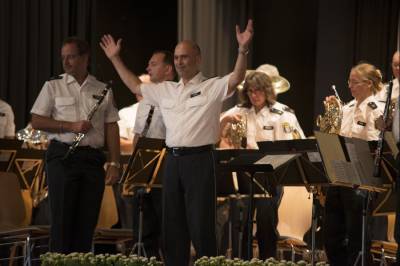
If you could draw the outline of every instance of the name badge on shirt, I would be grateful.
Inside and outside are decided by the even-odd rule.
[[[2,117],[6,116],[6,114],[2,112],[0,112],[0,117]]]
[[[366,123],[361,121],[357,121],[357,124],[361,126],[364,126],[365,128],[366,124]]]
[[[263,126],[263,129],[266,130],[273,130],[274,127],[272,126]]]
[[[199,92],[195,92],[190,95],[190,99],[191,98],[195,97],[201,94],[201,91],[197,91]]]

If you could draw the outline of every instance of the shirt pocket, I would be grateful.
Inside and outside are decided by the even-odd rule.
[[[203,96],[195,96],[197,97],[190,98],[187,100],[186,105],[189,108],[199,108],[205,105],[207,101],[207,97]]]
[[[167,99],[163,99],[161,102],[161,109],[168,110],[166,111],[171,111],[175,106],[176,105],[175,101]]]
[[[72,97],[55,97],[55,105],[58,115],[59,113],[60,118],[64,119],[68,121],[74,121],[76,118],[76,114],[75,99]]]

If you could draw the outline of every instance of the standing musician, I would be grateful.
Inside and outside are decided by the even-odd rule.
[[[396,51],[393,55],[392,60],[392,65],[391,63],[392,68],[392,72],[394,77],[392,90],[391,99],[392,102],[396,102],[399,96],[399,76],[400,56],[400,52]],[[386,101],[386,89],[384,89],[377,93],[376,97],[380,100],[384,102]]]
[[[161,192],[159,188],[152,188],[151,192],[145,195],[143,201],[143,241],[145,250],[148,257],[154,256],[159,257],[161,226]],[[165,128],[159,108],[151,105],[142,96],[136,95],[139,100],[135,116],[129,117],[129,123],[135,127],[128,127],[133,136],[129,140],[133,152],[139,138],[145,130],[147,122],[148,123],[145,137],[161,139],[165,139]],[[173,63],[173,55],[170,51],[162,50],[156,50],[153,54],[148,63],[146,70],[149,74],[150,82],[142,82],[145,83],[159,83],[165,81],[172,81],[175,77],[175,71]],[[110,59],[122,80],[128,88],[134,87],[135,84],[131,82],[133,74],[125,65],[120,57],[121,41],[115,42],[111,35],[105,35],[100,45],[108,58]],[[135,196],[133,202],[133,213],[129,214],[133,219],[134,239],[136,242],[138,238],[138,233],[139,199]],[[148,121],[149,112],[153,107],[153,111],[150,119]],[[129,219],[121,217],[125,220]],[[119,215],[124,214],[124,211]]]
[[[46,171],[48,178],[50,210],[51,216],[50,251],[63,253],[80,252],[87,252],[91,250],[93,234],[97,222],[105,184],[115,182],[119,176],[119,135],[117,122],[119,118],[117,109],[113,106],[113,95],[110,91],[102,98],[106,85],[88,73],[89,55],[89,46],[87,42],[71,36],[62,43],[61,54],[62,63],[65,73],[51,79],[45,83],[31,110],[33,128],[48,131],[51,142],[46,153]],[[85,134],[75,151],[70,154],[68,158],[64,158],[77,133]],[[110,160],[106,175],[103,168],[106,158],[101,150],[106,142]],[[90,121],[88,121],[88,115],[100,99],[103,99]]]
[[[166,127],[166,142],[168,152],[166,157],[163,178],[163,210],[162,232],[166,266],[188,266],[190,251],[190,242],[192,241],[198,257],[216,255],[215,216],[216,197],[215,192],[214,161],[212,154],[213,144],[217,142],[219,131],[219,114],[221,110],[223,100],[230,96],[239,83],[244,79],[249,45],[253,35],[252,21],[250,19],[245,30],[242,34],[236,26],[236,35],[239,47],[237,60],[233,73],[225,76],[207,79],[200,73],[201,53],[199,46],[191,41],[183,41],[177,44],[174,55],[175,68],[182,79],[178,82],[164,82],[157,84],[142,84],[136,76],[132,76],[134,87],[130,89],[135,93],[142,94],[149,103],[159,107]]]
[[[289,140],[296,138],[305,138],[304,134],[292,109],[276,101],[277,97],[272,84],[270,76],[262,72],[255,71],[246,76],[243,88],[240,92],[241,104],[227,111],[221,118],[221,128],[222,133],[220,145],[221,148],[237,148],[232,142],[229,134],[232,124],[237,124],[243,121],[246,125],[246,131],[245,135],[248,149],[258,149],[257,142],[262,141]],[[281,195],[281,190],[274,187],[272,193],[273,198],[263,198],[257,199],[255,203],[257,211],[256,219],[257,223],[257,231],[256,235],[259,247],[259,258],[263,260],[267,258],[276,256],[276,245],[278,238],[277,226],[278,222],[278,208]],[[242,245],[243,251],[247,252],[246,243]],[[247,241],[246,235],[243,239]],[[275,68],[273,65],[269,68]],[[248,232],[245,228],[244,232]],[[244,257],[248,257],[247,253]]]
[[[329,187],[327,193],[325,208],[326,212],[325,217],[325,236],[324,236],[326,252],[331,265],[353,265],[357,258],[358,254],[362,247],[362,215],[363,203],[366,196],[365,192],[357,189],[342,187]],[[349,76],[348,85],[354,99],[343,107],[343,111],[340,132],[341,136],[358,138],[370,141],[378,140],[380,131],[375,126],[375,121],[379,116],[383,114],[384,104],[378,101],[374,95],[383,88],[381,72],[374,66],[366,63],[361,63],[352,68]],[[325,101],[333,101],[335,96],[328,96]],[[369,241],[367,241],[367,254],[369,254]]]

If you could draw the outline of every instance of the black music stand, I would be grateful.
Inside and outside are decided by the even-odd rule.
[[[276,155],[266,156],[258,151],[250,150],[214,150],[213,152],[216,163],[216,171],[219,172],[223,171],[228,172],[245,172],[249,173],[249,193],[248,216],[248,232],[247,253],[248,259],[252,258],[252,241],[253,221],[252,217],[254,201],[254,191],[255,177],[256,173],[269,173],[274,172],[275,168],[279,168],[289,161],[294,159],[297,156]]]
[[[18,140],[14,139],[0,139],[0,171],[10,171],[11,168],[16,156],[17,151],[22,147],[23,141]]]
[[[276,179],[278,184],[286,186],[305,186],[313,195],[312,218],[312,222],[311,231],[312,235],[311,244],[311,264],[314,266],[316,241],[316,232],[318,215],[317,212],[317,203],[318,187],[329,185],[331,182],[325,173],[322,159],[318,150],[318,144],[316,139],[299,139],[297,140],[269,141],[258,142],[257,144],[260,150],[265,154],[298,154],[295,158],[278,169],[273,173]]]
[[[366,239],[367,229],[368,211],[370,200],[370,191],[381,192],[386,190],[384,183],[384,176],[378,177],[374,177],[374,162],[370,150],[370,145],[367,141],[355,138],[347,138],[336,135],[328,134],[319,132],[315,132],[321,154],[327,174],[334,183],[346,185],[349,184],[366,191],[367,195],[363,204],[362,235],[362,248],[354,264],[356,266],[361,258],[361,266],[366,265]]]
[[[139,209],[139,217],[138,240],[134,245],[130,254],[133,254],[137,248],[137,254],[147,256],[142,239],[143,229],[143,217],[144,213],[143,206],[143,199],[146,193],[149,193],[153,187],[161,187],[161,168],[165,154],[165,141],[162,139],[156,139],[140,137],[134,150],[126,166],[124,164],[124,170],[122,178],[124,182],[129,182],[131,186],[127,189],[131,188],[133,193],[134,188],[140,188],[136,191],[139,201],[138,207]]]

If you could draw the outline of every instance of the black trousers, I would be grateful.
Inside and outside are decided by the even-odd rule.
[[[258,246],[259,254],[259,258],[263,260],[272,257],[276,257],[276,253],[277,247],[276,245],[279,238],[279,234],[277,229],[278,223],[278,210],[279,204],[282,194],[282,187],[279,187],[279,191],[276,195],[271,198],[255,198],[255,205],[253,211],[257,210],[256,218],[257,230],[256,235]],[[247,252],[247,239],[248,241],[247,232],[247,228],[248,224],[247,219],[248,216],[246,214],[243,234],[243,238],[242,253],[244,258],[251,258]],[[235,253],[236,248],[233,248],[233,252],[234,256],[237,256],[236,251]]]
[[[105,156],[100,150],[89,148],[79,148],[66,160],[61,160],[67,151],[68,145],[56,141],[52,141],[46,153],[46,172],[48,177],[49,197],[51,218],[50,247],[50,251],[63,253],[67,254],[73,252],[90,252],[92,245],[93,233],[97,223],[100,208],[105,184],[104,180],[105,176],[103,166],[105,162]]]
[[[133,237],[135,244],[138,240],[139,224],[139,216],[140,204],[143,212],[142,235],[142,242],[143,242],[147,257],[151,257],[153,256],[159,258],[160,253],[161,235],[162,203],[162,190],[159,188],[154,188],[148,193],[139,193],[136,189],[133,199]]]
[[[165,266],[187,266],[190,258],[190,242],[192,241],[197,257],[206,256],[215,256],[217,253],[215,227],[215,214],[216,202],[215,189],[214,162],[211,151],[205,151],[197,153],[179,156],[175,156],[170,153],[167,154],[165,164],[163,179],[163,193],[162,198],[163,214],[162,225]]]
[[[353,265],[362,247],[362,213],[364,200],[366,195],[365,191],[358,190],[344,187],[330,187],[327,192],[325,209],[324,232],[325,247],[330,265],[337,266]],[[368,258],[370,244],[369,237],[370,233],[368,231],[367,236],[367,254]]]

